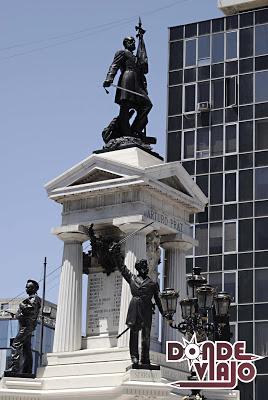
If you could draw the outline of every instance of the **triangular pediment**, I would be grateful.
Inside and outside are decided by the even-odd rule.
[[[174,189],[187,195],[192,197],[192,196],[176,175],[175,175],[164,178],[158,180],[168,186]]]
[[[45,187],[49,193],[55,190],[64,188],[77,187],[83,185],[88,185],[97,184],[106,181],[112,181],[123,179],[136,175],[141,171],[133,166],[124,165],[118,161],[110,160],[109,161],[97,155],[92,155],[71,168],[51,181],[47,183]]]
[[[121,178],[122,178],[122,175],[116,174],[109,171],[103,170],[99,168],[93,168],[88,174],[80,178],[69,185],[69,186],[73,186],[86,184],[99,182],[116,179]]]
[[[207,202],[206,198],[202,192],[179,162],[164,163],[140,149],[131,149],[121,150],[99,154],[94,154],[83,160],[45,185],[49,197],[55,201],[62,202],[67,199],[83,198],[101,193],[111,193],[136,190],[143,190],[157,196],[161,194],[165,198],[169,199],[192,209],[202,210]]]
[[[161,166],[154,166],[146,168],[146,173],[150,176],[152,180],[160,185],[164,188],[168,186],[168,187],[172,189],[175,196],[176,196],[176,193],[181,194],[190,201],[194,200],[202,204],[207,204],[207,198],[196,184],[188,173],[183,167],[180,162],[171,162],[165,164]]]

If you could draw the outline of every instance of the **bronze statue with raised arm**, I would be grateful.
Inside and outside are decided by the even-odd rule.
[[[130,272],[123,262],[123,258],[117,246],[116,245],[112,251],[114,260],[116,260],[117,266],[123,277],[129,284],[132,296],[129,306],[126,321],[127,325],[130,330],[130,334],[129,349],[133,368],[152,368],[149,355],[150,345],[150,337],[152,322],[152,316],[154,311],[153,298],[161,314],[163,315],[163,310],[159,295],[159,285],[148,276],[148,265],[147,260],[143,259],[135,263],[135,268],[139,274],[136,275]],[[141,357],[139,357],[138,344],[139,331],[141,331]]]

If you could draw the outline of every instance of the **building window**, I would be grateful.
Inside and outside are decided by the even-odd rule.
[[[182,110],[182,86],[175,86],[169,88],[169,105],[168,114],[170,115],[174,115],[181,114]]]
[[[253,122],[251,121],[245,121],[247,122],[243,122],[239,123],[239,151],[242,152],[248,152],[253,150]]]
[[[239,201],[249,201],[253,199],[253,171],[251,170],[241,170],[243,171],[239,171]]]
[[[168,135],[167,140],[168,138],[167,151],[167,159],[169,162],[172,161],[176,161],[180,160],[181,150],[181,133],[179,132],[169,132]]]
[[[248,74],[244,75],[240,75],[239,80],[239,103],[240,105],[252,103],[253,101],[253,74]]]
[[[255,27],[255,55],[260,55],[267,54],[268,52],[268,24],[264,24],[266,25],[259,25]]]
[[[251,219],[244,219],[239,221],[239,236],[238,234],[239,242],[239,251],[243,252],[244,251],[251,251],[253,248],[253,220]]]
[[[237,105],[237,77],[235,76],[231,77],[227,77],[225,82],[226,90],[225,106],[228,107],[234,106]]]
[[[178,71],[175,71],[169,72],[169,84],[170,86],[175,85],[181,84],[182,82],[182,70]]]
[[[224,81],[223,79],[219,79],[217,80],[213,80],[212,83],[212,107],[215,109],[219,108],[223,108],[224,104]]]
[[[224,200],[226,203],[231,202],[236,202],[237,200],[237,172],[232,172],[228,173],[225,173],[225,178],[224,182],[225,188],[225,193]]]
[[[196,85],[194,84],[195,85],[190,85],[184,86],[184,112],[191,112],[195,111],[196,107]]]
[[[224,225],[224,252],[227,253],[233,252],[237,251],[237,222],[225,222]]]
[[[257,200],[262,199],[268,199],[268,169],[267,167],[265,168],[257,168],[255,171],[255,196]]]
[[[265,218],[257,218],[255,221],[255,249],[258,250],[268,249],[268,219],[267,217]]]
[[[210,239],[209,244],[210,254],[217,254],[222,253],[222,223],[217,223],[213,224],[210,224],[210,228],[209,237]]]
[[[210,83],[208,82],[202,82],[198,84],[198,103],[203,102],[209,102],[210,104]]]
[[[200,158],[209,157],[209,129],[207,128],[197,129],[196,153],[196,158]]]
[[[202,224],[200,225],[196,225],[195,230],[195,235],[196,241],[197,239],[199,243],[198,247],[195,248],[195,255],[199,256],[200,255],[207,255],[208,253],[208,225],[206,224]]]
[[[192,40],[187,40],[185,43],[185,67],[196,65],[196,39],[190,39]]]
[[[237,329],[237,323],[230,323],[230,330],[232,335],[230,343],[233,344],[238,340],[237,337],[238,336]]]
[[[255,350],[256,354],[264,356],[268,356],[268,321],[266,322],[256,322],[255,327]]]
[[[216,204],[220,204],[222,203],[223,195],[223,175],[221,174],[214,174],[210,175],[210,203],[211,205]]]
[[[172,70],[179,69],[183,67],[183,41],[178,41],[170,43],[170,52],[169,65],[169,69]]]
[[[255,133],[255,146],[256,150],[268,149],[268,133],[267,135],[268,130],[268,119],[264,119],[262,120],[256,120],[256,123],[255,128],[256,126]]]
[[[227,60],[232,59],[236,59],[237,57],[238,50],[237,37],[237,31],[226,32],[226,58]]]
[[[238,326],[238,339],[244,341],[246,341],[247,345],[247,352],[253,352],[253,323],[251,322],[247,322],[249,323],[239,323]]]
[[[268,201],[260,201],[255,203],[255,217],[264,216],[268,215]]]
[[[213,286],[218,292],[221,291],[222,291],[222,273],[210,273],[209,276],[209,284]]]
[[[196,183],[201,189],[206,196],[208,196],[208,175],[201,175],[196,177]]]
[[[268,71],[260,71],[262,72],[257,72],[255,75],[255,101],[258,102],[264,102],[268,101],[268,93],[267,89],[268,85]]]
[[[268,375],[258,375],[256,378],[256,400],[260,400],[264,399],[267,394],[268,380]],[[258,330],[258,335],[256,331],[256,349],[255,353],[258,354],[262,354],[257,351],[257,347],[260,347],[260,342],[257,341],[260,340],[258,341],[265,339],[265,344],[266,342],[265,348],[263,345],[262,350],[264,351],[267,346],[267,337],[268,336],[264,337],[265,334],[268,334],[268,329],[267,327],[268,323],[260,323],[263,324],[259,327],[259,322],[256,327]],[[266,325],[264,331],[262,331],[263,326],[262,325],[264,324]],[[268,353],[264,354],[267,355],[267,354]]]
[[[224,35],[223,33],[219,33],[219,34],[212,35],[212,63],[216,63],[220,62],[224,60]]]
[[[226,125],[225,128],[225,153],[236,153],[237,151],[237,124],[233,124],[231,125]]]
[[[211,128],[211,156],[215,156],[222,155],[223,151],[223,127],[221,126],[216,126]]]
[[[268,293],[267,289],[268,285],[268,269],[260,269],[255,271],[255,301],[258,302],[268,302]]]
[[[228,273],[230,272],[226,272],[223,274],[224,280],[224,286],[223,284],[224,291],[228,292],[232,297],[232,302],[236,303],[236,273],[234,272]]]
[[[248,29],[244,29],[240,30],[239,34],[240,38],[239,41],[239,46],[240,58],[252,57],[253,55],[253,34],[254,36],[253,28],[246,28]]]
[[[251,270],[248,270],[244,271],[239,271],[238,280],[238,292],[239,290],[238,297],[238,302],[241,303],[252,303],[253,301],[253,271]]]
[[[198,64],[199,66],[206,65],[210,64],[210,36],[208,35],[204,36],[199,37],[198,42]]]
[[[183,133],[183,154],[182,158],[185,159],[190,159],[194,158],[195,154],[195,131],[186,131],[184,132]]]

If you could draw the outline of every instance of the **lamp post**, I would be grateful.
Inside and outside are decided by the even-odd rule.
[[[195,267],[190,275],[186,278],[187,282],[187,291],[188,297],[180,301],[181,310],[183,321],[176,325],[173,321],[173,317],[177,309],[177,302],[179,295],[174,289],[170,288],[164,290],[160,295],[163,308],[165,314],[169,315],[171,328],[176,329],[188,337],[196,333],[198,341],[202,341],[208,339],[213,340],[230,341],[231,335],[229,321],[229,313],[231,300],[231,296],[226,292],[217,292],[211,285],[207,284],[207,279],[201,273],[201,268]],[[188,400],[206,399],[201,395],[199,390],[192,390],[192,394],[184,398]],[[193,371],[188,380],[195,380],[196,377]]]

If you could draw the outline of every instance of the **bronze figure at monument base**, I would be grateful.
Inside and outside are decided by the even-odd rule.
[[[135,263],[135,268],[138,273],[137,275],[133,274],[124,264],[122,255],[118,246],[115,245],[111,252],[119,270],[126,281],[129,284],[132,296],[129,306],[126,319],[126,324],[128,328],[118,336],[120,336],[130,329],[129,351],[132,363],[132,368],[137,369],[158,369],[158,366],[151,365],[149,352],[150,350],[150,339],[152,323],[152,317],[155,305],[151,302],[153,298],[161,314],[165,317],[159,295],[159,287],[158,283],[153,281],[148,275],[149,270],[147,260],[143,259]],[[141,330],[141,355],[139,355],[139,333]]]
[[[12,350],[11,357],[11,362],[8,370],[6,371],[4,376],[29,377],[35,377],[32,373],[33,361],[31,343],[32,335],[37,325],[37,320],[41,305],[41,300],[37,294],[39,287],[38,283],[30,278],[26,285],[26,293],[28,294],[28,298],[24,299],[19,305],[19,307],[15,317],[19,322],[19,330],[11,345]]]

